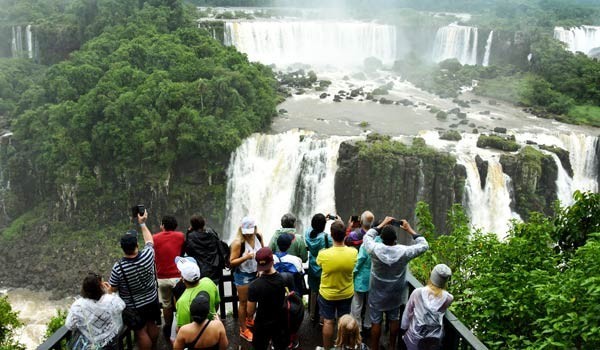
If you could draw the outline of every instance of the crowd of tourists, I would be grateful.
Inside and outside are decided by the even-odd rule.
[[[265,242],[253,217],[244,217],[230,246],[226,246],[201,216],[192,216],[189,228],[185,234],[177,230],[177,220],[171,216],[163,216],[160,232],[153,235],[145,224],[149,214],[145,209],[135,216],[145,245],[140,249],[137,230],[128,231],[119,241],[124,255],[114,265],[107,282],[93,272],[84,277],[81,295],[73,304],[67,316],[66,326],[73,331],[69,346],[74,349],[116,349],[119,332],[126,326],[134,331],[137,349],[143,350],[155,348],[160,334],[173,349],[227,349],[231,337],[238,336],[258,350],[299,348],[302,341],[300,326],[304,317],[303,294],[309,294],[308,314],[313,327],[322,326],[322,349],[379,349],[384,319],[389,329],[388,350],[400,345],[408,349],[440,349],[443,335],[443,315],[454,299],[445,289],[452,270],[443,263],[434,267],[427,286],[414,290],[409,298],[406,283],[407,266],[410,260],[425,252],[429,248],[426,239],[415,232],[408,221],[386,217],[378,223],[369,210],[344,222],[337,215],[315,214],[304,234],[296,231],[296,217],[288,213],[281,218],[281,228],[275,232],[269,242]],[[224,267],[230,268],[238,298],[238,314],[239,334],[228,334],[218,314],[221,297],[218,286],[223,276]],[[414,241],[408,245],[398,244],[398,228],[404,230]]]

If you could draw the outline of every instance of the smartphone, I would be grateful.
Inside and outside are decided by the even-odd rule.
[[[143,216],[145,213],[145,206],[142,204],[138,204],[140,205],[137,205],[138,212],[140,216]]]
[[[395,219],[391,221],[391,225],[398,227],[400,227],[404,226],[404,220],[395,220]]]
[[[359,221],[358,216],[359,215],[355,215],[351,216],[351,221],[353,222],[357,222]]]
[[[327,218],[331,220],[337,220],[337,216],[335,215],[331,215],[330,213]]]

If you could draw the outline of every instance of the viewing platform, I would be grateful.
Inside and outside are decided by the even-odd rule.
[[[239,337],[239,329],[237,317],[237,296],[231,275],[227,271],[218,287],[221,295],[221,301],[219,309],[220,317],[225,326],[229,342],[229,349],[252,349],[251,344]],[[443,339],[443,350],[467,349],[482,350],[488,349],[451,311],[446,311],[444,322],[445,335]],[[300,338],[300,349],[311,350],[322,344],[322,338],[321,327],[316,323],[311,322],[308,311],[306,312],[304,321],[298,333]],[[36,350],[67,349],[66,344],[71,336],[71,332],[64,325],[46,341],[37,348]],[[130,350],[134,349],[133,332],[128,329],[123,329],[119,336],[119,349]],[[410,292],[423,286],[409,271],[407,275],[407,281]],[[158,349],[163,350],[172,349],[164,341],[163,337],[159,335]],[[381,347],[387,347],[387,335],[382,335]],[[368,345],[368,338],[364,340]],[[402,346],[402,342],[397,342]]]

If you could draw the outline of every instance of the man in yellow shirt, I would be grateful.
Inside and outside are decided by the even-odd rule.
[[[324,319],[323,332],[323,345],[326,350],[333,346],[333,336],[336,318],[350,313],[351,303],[354,292],[353,277],[353,271],[357,258],[358,253],[356,249],[344,245],[345,232],[346,232],[344,225],[339,219],[332,224],[330,229],[333,240],[333,247],[322,250],[317,257],[316,262],[322,269],[321,281],[318,300],[320,313]]]

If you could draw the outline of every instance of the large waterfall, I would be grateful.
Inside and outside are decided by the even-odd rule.
[[[582,52],[588,55],[592,53],[592,50],[597,51],[597,54],[600,54],[600,26],[581,26],[572,28],[556,27],[554,29],[554,37],[567,45],[567,49],[572,52]]]
[[[476,65],[477,63],[478,29],[474,27],[452,24],[447,26],[439,28],[436,34],[432,57],[433,61],[438,62],[455,57],[461,64]]]
[[[486,67],[489,66],[489,62],[491,51],[492,44],[493,40],[493,31],[494,30],[490,31],[486,44],[484,56],[483,60],[482,65]]]
[[[227,221],[224,228],[226,237],[233,238],[242,218],[247,215],[255,216],[260,232],[264,234],[265,242],[269,240],[275,230],[279,228],[281,216],[287,212],[293,212],[297,217],[301,228],[305,227],[315,213],[335,213],[334,179],[336,170],[339,145],[346,138],[338,137],[320,137],[309,132],[293,130],[285,133],[275,135],[255,134],[247,139],[232,155],[228,171],[227,198]]]
[[[298,63],[338,66],[354,66],[361,65],[366,57],[376,57],[385,62],[393,62],[396,58],[396,30],[395,26],[366,22],[351,21],[345,22],[313,21],[231,21],[225,23],[225,44],[235,46],[238,50],[247,54],[250,60],[271,64],[284,65]]]

